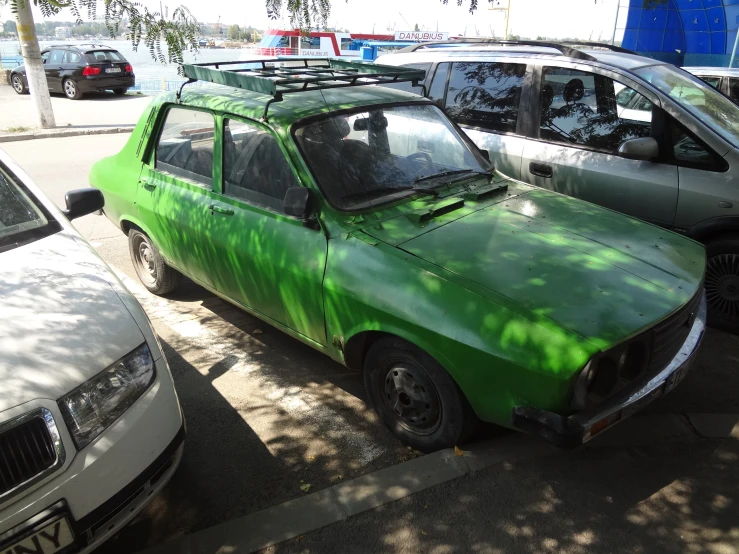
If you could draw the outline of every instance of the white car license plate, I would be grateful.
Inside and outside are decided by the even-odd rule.
[[[74,542],[74,537],[66,518],[62,517],[51,522],[43,528],[31,535],[16,543],[5,546],[0,546],[0,552],[10,554],[30,553],[39,554],[53,554],[62,550]]]
[[[106,68],[105,71],[107,73],[120,73],[121,71],[121,69],[117,67],[112,67],[114,68]]]

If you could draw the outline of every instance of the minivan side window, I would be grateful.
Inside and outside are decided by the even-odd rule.
[[[729,78],[729,96],[734,102],[739,103],[739,78]]]
[[[526,64],[479,62],[455,62],[453,65],[446,97],[446,108],[449,114],[457,123],[470,125],[501,133],[515,133],[522,87],[526,71]]]
[[[385,87],[421,95],[423,94],[423,90],[422,86],[428,78],[428,72],[431,67],[431,63],[423,63],[419,64],[408,64],[401,67],[412,69],[419,69],[427,72],[424,81],[419,81],[418,86],[413,86],[412,82],[408,81],[404,82],[381,85]]]
[[[710,76],[700,76],[699,78],[711,86],[717,89],[719,89],[719,87],[721,79],[720,77]]]
[[[212,187],[213,152],[214,144],[214,117],[209,112],[173,107],[168,110],[164,124],[156,147],[155,162],[156,169],[210,188]]]
[[[440,107],[443,107],[446,86],[450,63],[439,63],[436,69],[434,77],[429,88],[428,97]]]
[[[637,92],[624,92],[628,87],[605,76],[566,68],[544,67],[542,77],[540,100],[540,138],[548,141],[577,145],[616,154],[621,143],[628,139],[651,136],[653,103]]]
[[[276,139],[266,130],[260,127],[239,121],[225,119],[224,124],[223,157],[223,172],[224,194],[282,213],[284,197],[288,188],[300,186],[287,160]]]

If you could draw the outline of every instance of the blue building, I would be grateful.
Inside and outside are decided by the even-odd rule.
[[[626,27],[622,47],[637,51],[646,55],[678,65],[693,66],[728,66],[739,26],[739,0],[630,0]],[[739,57],[733,62],[736,67],[739,63]]]

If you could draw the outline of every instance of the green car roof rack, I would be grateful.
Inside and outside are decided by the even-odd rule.
[[[272,96],[265,106],[263,120],[267,119],[267,111],[271,103],[282,100],[283,95],[317,90],[405,82],[411,82],[415,86],[425,79],[425,70],[381,65],[372,63],[331,58],[312,58],[276,58],[249,60],[214,62],[182,65],[183,75],[189,79],[182,85],[177,93],[178,102],[184,85],[198,81],[204,81],[242,89]]]

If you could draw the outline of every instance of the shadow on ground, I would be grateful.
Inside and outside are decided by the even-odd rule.
[[[558,451],[526,461],[504,463],[474,475],[460,479],[264,550],[264,554],[355,553],[413,553],[417,552],[501,554],[506,553],[543,553],[594,554],[618,552],[647,553],[718,553],[733,554],[739,551],[739,522],[736,517],[739,500],[739,483],[736,477],[739,449],[738,442],[717,443],[698,441],[629,449],[582,449],[574,452]]]
[[[132,552],[303,496],[306,484],[310,493],[419,455],[403,446],[382,426],[366,402],[361,376],[187,280],[167,299],[152,298],[153,305],[143,302],[162,338],[189,428],[182,465],[169,485],[135,521],[99,551],[114,553]],[[693,464],[709,464],[714,451],[705,446],[680,458],[631,450],[604,449],[553,453],[549,459],[505,466],[493,485],[478,483],[486,491],[472,490],[461,498],[451,484],[432,501],[447,508],[461,520],[465,513],[483,527],[475,533],[463,521],[453,524],[448,513],[437,513],[439,521],[426,523],[422,534],[410,535],[407,526],[427,511],[400,512],[363,546],[365,552],[416,552],[425,551],[454,552],[509,552],[509,548],[495,546],[498,540],[527,552],[589,552],[593,534],[617,514],[625,535],[652,525],[631,523],[634,518],[666,517],[661,492]],[[716,412],[736,405],[739,394],[739,372],[730,370],[726,360],[739,357],[739,339],[717,331],[710,331],[692,374],[669,396],[648,408],[656,412]],[[310,546],[297,543],[280,546],[276,552],[346,552],[345,544],[323,550],[320,540]],[[483,426],[473,439],[478,440],[509,433],[493,426]],[[692,485],[689,480],[670,489],[670,498],[683,498]],[[389,509],[409,510],[416,502],[408,499]],[[557,532],[542,537],[540,529],[557,528]],[[506,507],[517,502],[521,509],[508,513]],[[723,472],[726,468],[721,460],[712,467]],[[172,312],[162,315],[156,301]],[[671,511],[667,525],[678,525]],[[661,500],[639,504],[657,494]],[[353,519],[345,525],[358,531]],[[702,505],[688,510],[707,510]],[[479,543],[471,540],[482,533]]]

